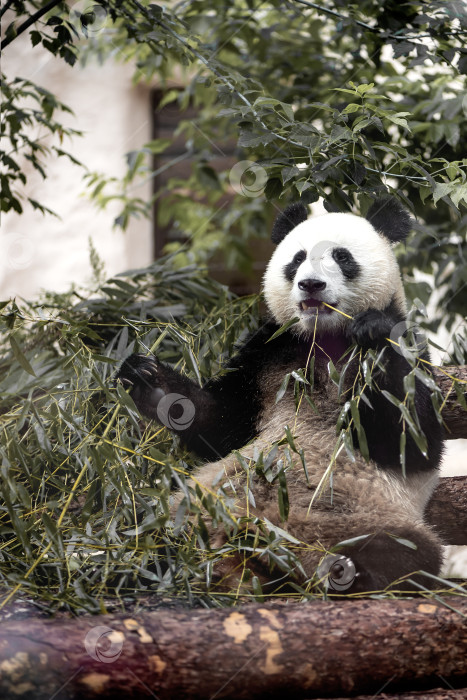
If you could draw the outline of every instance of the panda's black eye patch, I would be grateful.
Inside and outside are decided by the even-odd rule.
[[[334,249],[333,254],[334,259],[338,262],[346,262],[352,257],[350,253],[347,249],[343,248],[336,248],[338,249]]]
[[[292,262],[295,264],[300,265],[306,258],[306,252],[302,250],[302,251],[297,252],[294,257]]]
[[[358,276],[360,272],[360,267],[350,251],[346,248],[340,247],[332,250],[332,257],[339,266],[345,278],[350,280]]]
[[[291,262],[287,264],[284,268],[284,275],[288,281],[292,282],[299,267],[303,263],[306,258],[306,252],[303,250],[296,252]]]

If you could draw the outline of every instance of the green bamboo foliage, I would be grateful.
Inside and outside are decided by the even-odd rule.
[[[224,354],[231,354],[240,333],[251,331],[257,324],[257,298],[236,299],[223,287],[203,276],[196,267],[176,271],[166,259],[147,268],[106,280],[94,294],[79,289],[66,295],[50,295],[36,303],[3,302],[1,311],[0,402],[0,562],[1,582],[7,589],[21,589],[73,607],[98,611],[100,598],[107,593],[123,595],[149,589],[191,594],[191,586],[204,580],[211,553],[202,519],[191,533],[184,532],[180,538],[166,526],[169,516],[169,494],[174,487],[182,485],[193,466],[170,433],[154,424],[143,425],[128,393],[112,379],[119,362],[132,351],[153,352],[199,381],[221,370]],[[217,509],[216,504],[208,504],[208,510]]]

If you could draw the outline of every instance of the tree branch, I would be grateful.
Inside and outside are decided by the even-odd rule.
[[[381,33],[376,26],[372,26],[360,20],[358,20],[350,16],[343,15],[336,11],[322,6],[308,0],[296,0],[294,1],[315,10],[319,13],[322,13],[340,20],[346,20],[354,23],[364,29],[380,35]],[[398,37],[394,35],[386,35],[385,33],[384,38],[395,38],[399,40],[403,40],[403,37]]]
[[[336,11],[317,4],[308,0],[294,0],[298,3],[315,10],[319,13],[322,13],[340,20],[347,20],[360,27],[375,34],[384,40],[390,39],[394,41],[403,41],[411,43],[415,46],[419,46],[424,44],[418,39],[432,38],[431,33],[419,34],[415,36],[406,34],[396,34],[383,32],[377,26],[373,26],[351,16],[344,15]],[[461,30],[448,33],[447,36],[464,37],[466,32]]]
[[[0,10],[0,18],[9,10],[14,1],[15,0],[7,0],[3,6]]]
[[[13,41],[37,21],[44,15],[56,6],[62,3],[64,0],[50,0],[47,4],[32,15],[22,24],[18,28],[14,36],[11,36],[3,40],[0,45],[0,49],[2,50],[8,46]]]
[[[266,131],[273,134],[279,140],[306,150],[306,148],[303,144],[291,139],[271,130],[258,114],[250,100],[234,86],[230,79],[214,67],[211,61],[207,59],[179,34],[169,26],[160,20],[156,23],[169,34],[199,61],[228,88],[235,95],[247,106],[251,109],[252,115],[260,126]],[[132,0],[137,9],[148,19],[152,19],[151,18],[145,7],[137,0]]]

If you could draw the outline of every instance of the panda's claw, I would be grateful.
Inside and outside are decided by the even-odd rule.
[[[125,386],[133,388],[140,384],[148,385],[156,382],[159,374],[158,372],[159,366],[156,358],[137,353],[130,356],[123,362],[117,376],[124,384]]]

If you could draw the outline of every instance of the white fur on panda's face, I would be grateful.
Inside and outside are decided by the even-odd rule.
[[[397,308],[405,313],[405,299],[398,266],[389,242],[365,219],[351,214],[332,213],[308,219],[297,226],[279,243],[268,264],[264,278],[264,292],[266,302],[276,322],[282,325],[294,317],[299,317],[299,323],[292,327],[297,332],[312,332],[316,326],[321,330],[338,330],[350,320],[345,316],[324,306],[323,301],[353,317],[358,313],[370,308],[382,310],[394,299]]]

